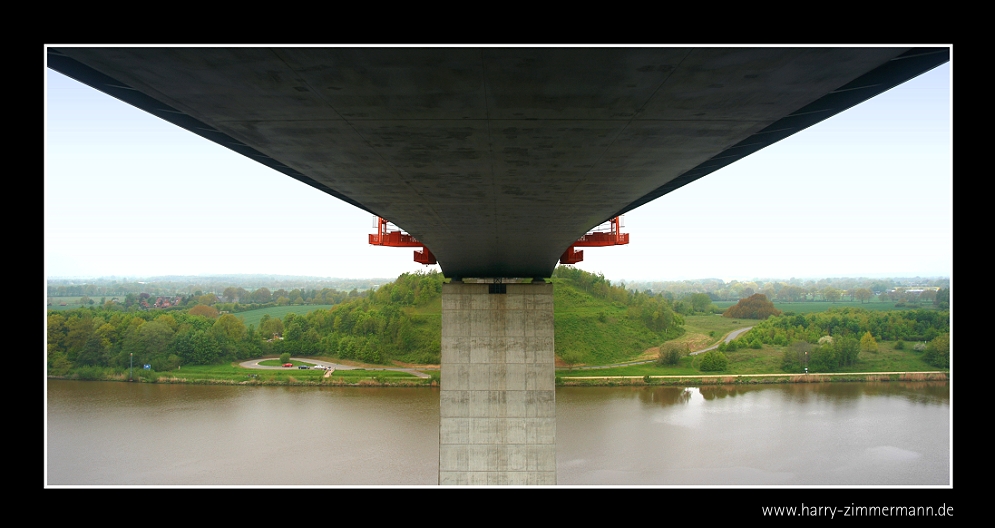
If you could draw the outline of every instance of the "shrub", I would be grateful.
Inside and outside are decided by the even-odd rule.
[[[728,359],[723,353],[713,350],[704,354],[699,369],[704,372],[713,371],[721,371],[726,369],[728,365]]]
[[[86,380],[91,381],[104,379],[104,369],[96,366],[86,366],[75,369],[76,377],[80,380]]]
[[[689,346],[685,343],[667,342],[660,346],[658,358],[658,363],[661,365],[677,365],[680,361],[680,359],[689,353]]]
[[[290,353],[288,352],[284,352],[286,353],[281,354],[279,358],[280,362],[283,364],[290,362]]]
[[[898,340],[894,346],[895,351],[896,350],[903,350],[906,348],[903,340]]]
[[[931,365],[940,368],[949,368],[949,362],[950,358],[949,349],[949,334],[941,334],[932,340],[926,345],[923,360]]]

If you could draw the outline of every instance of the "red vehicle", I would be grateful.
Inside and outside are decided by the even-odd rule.
[[[286,367],[293,367],[293,364],[291,363],[285,363],[281,366]]]

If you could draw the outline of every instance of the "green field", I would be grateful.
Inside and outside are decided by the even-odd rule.
[[[919,309],[935,309],[933,304],[927,303],[916,305],[907,304],[904,308],[896,308],[894,302],[881,302],[873,301],[865,303],[858,301],[848,301],[830,302],[814,301],[792,302],[780,302],[774,301],[775,308],[784,312],[792,312],[799,314],[822,312],[837,308],[857,308],[872,311],[914,310]],[[734,301],[714,301],[714,305],[723,310],[737,303]]]
[[[284,364],[278,359],[268,359],[257,362],[261,366],[281,367]],[[290,362],[294,367],[303,366],[301,365],[311,367],[315,364],[302,361],[295,361],[291,360]]]
[[[659,366],[655,364],[647,364],[605,369],[576,370],[557,369],[557,377],[608,376],[649,376],[737,374],[775,374],[782,373],[781,365],[784,347],[764,345],[761,349],[752,349],[748,348],[724,353],[730,362],[726,370],[717,372],[702,372],[697,369],[701,355],[686,357],[677,366]],[[878,342],[879,353],[861,352],[857,364],[832,371],[837,373],[858,372],[906,372],[941,371],[922,360],[919,354],[907,350],[901,351],[894,350],[894,342]]]
[[[47,302],[50,303],[47,307],[48,310],[55,310],[57,311],[74,309],[83,306],[89,306],[100,307],[100,301],[101,297],[91,298],[95,303],[92,305],[83,305],[79,304],[80,296],[75,296],[71,297],[47,297]],[[61,303],[66,303],[66,306],[60,306]]]
[[[233,365],[187,365],[179,369],[166,372],[153,372],[136,369],[133,375],[136,380],[155,378],[174,378],[188,382],[273,383],[277,384],[298,383],[326,383],[333,384],[337,382],[356,383],[365,380],[385,380],[431,382],[431,380],[423,380],[406,372],[356,369],[335,371],[330,377],[324,378],[326,371],[313,369],[302,370],[297,368],[277,369],[251,369]],[[108,379],[126,381],[129,371],[95,367],[104,374],[87,379]]]
[[[187,365],[176,371],[162,372],[156,373],[160,376],[170,376],[190,380],[228,380],[238,382],[254,380],[265,381],[287,381],[291,378],[300,381],[319,381],[325,373],[320,370],[301,370],[297,369],[273,370],[251,369],[233,365]]]
[[[294,313],[300,315],[305,315],[312,311],[320,309],[326,310],[331,308],[336,305],[301,305],[299,306],[282,306],[263,308],[235,313],[237,317],[241,318],[246,326],[253,325],[257,328],[263,316],[269,314],[271,318],[277,318],[282,320],[288,313]]]

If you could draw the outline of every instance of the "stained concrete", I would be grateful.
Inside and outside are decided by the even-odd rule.
[[[490,284],[449,283],[442,286],[442,360],[440,406],[440,451],[439,484],[473,484],[551,485],[556,483],[554,334],[553,323],[553,284],[504,284],[506,293],[490,293]]]

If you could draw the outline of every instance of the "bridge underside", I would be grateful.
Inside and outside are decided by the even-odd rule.
[[[447,277],[548,277],[568,245],[596,225],[676,189],[949,60],[947,48],[352,48],[109,48],[61,47],[48,49],[49,67],[395,223],[428,245]]]

